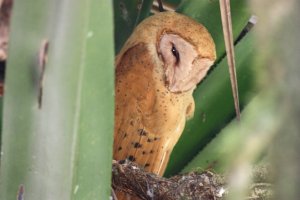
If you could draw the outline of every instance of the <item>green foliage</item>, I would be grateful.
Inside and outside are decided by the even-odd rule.
[[[234,109],[233,105],[233,101],[229,94],[224,94],[223,90],[227,92],[231,89],[229,85],[229,80],[225,82],[219,82],[220,86],[216,87],[212,83],[222,79],[221,77],[225,75],[229,76],[227,72],[227,59],[225,58],[219,63],[220,67],[216,68],[214,74],[208,77],[206,81],[199,88],[200,90],[199,95],[200,103],[198,112],[203,112],[202,119],[201,121],[201,116],[195,116],[195,121],[191,121],[189,125],[194,127],[199,126],[199,127],[193,137],[186,138],[189,144],[195,143],[196,148],[198,144],[206,145],[202,138],[209,137],[209,135],[202,134],[214,129],[215,124],[213,122],[219,121],[220,125],[226,112],[229,113]],[[237,131],[230,132],[232,126],[228,127],[231,122],[211,142],[198,154],[192,160],[184,169],[183,172],[191,171],[197,168],[204,169],[212,169],[217,172],[222,173],[229,168],[230,164],[238,149],[242,147],[240,143],[248,136]],[[238,81],[240,88],[247,88],[251,89],[253,85],[253,77],[254,72],[252,69],[255,52],[253,44],[254,40],[254,34],[250,33],[235,47],[236,55],[237,73],[240,75]],[[249,95],[249,91],[240,90],[241,101],[244,106],[248,102],[247,95]],[[200,91],[203,87],[207,88],[211,91],[208,95],[206,91]],[[204,119],[203,121],[203,115],[206,113],[212,113]],[[224,105],[230,105],[225,108]],[[234,120],[234,124],[236,125],[236,120]],[[201,142],[192,142],[198,140]]]
[[[125,42],[132,32],[133,30],[138,24],[140,22],[149,15],[153,0],[147,0],[143,1],[137,0],[129,0],[131,1],[123,0],[114,0],[114,13],[115,35],[115,53],[119,52]]]
[[[0,191],[1,199],[15,199],[21,185],[25,188],[25,199],[108,199],[110,194],[110,188],[114,106],[113,102],[114,76],[113,29],[112,4],[107,1],[88,0],[75,3],[70,1],[32,1],[15,1],[11,29],[9,55],[6,78],[6,88],[4,101],[3,140],[1,163],[1,186]],[[42,58],[41,52],[42,44],[45,39],[49,39],[49,59],[45,69],[41,109],[38,108],[38,98],[41,94],[39,90],[39,81],[42,71],[38,61]]]
[[[225,53],[225,46],[221,18],[220,10],[219,1],[215,0],[208,0],[194,1],[186,0],[181,3],[177,10],[180,13],[187,15],[201,23],[206,27],[211,34],[213,38],[216,45],[217,55],[219,59],[223,57]],[[240,33],[247,23],[251,15],[247,2],[243,0],[231,0],[231,13],[232,19],[233,37],[237,38]]]

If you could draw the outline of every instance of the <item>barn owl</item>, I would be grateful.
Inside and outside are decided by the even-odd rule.
[[[164,173],[171,152],[182,133],[185,125],[186,120],[193,116],[194,108],[194,101],[192,94],[197,85],[205,76],[210,67],[214,62],[216,58],[215,44],[211,36],[204,26],[193,20],[183,15],[173,12],[163,12],[151,16],[138,25],[117,56],[115,61],[116,65],[115,94],[115,122],[113,156],[115,160],[123,160],[127,159],[136,163],[142,167],[147,171],[160,175]]]

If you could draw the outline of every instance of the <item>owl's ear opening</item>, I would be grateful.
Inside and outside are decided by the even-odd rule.
[[[207,58],[202,58],[200,59],[196,59],[192,64],[192,65],[188,71],[188,73],[183,73],[185,72],[181,69],[176,67],[170,70],[166,70],[166,83],[170,91],[176,93],[184,92],[195,89],[197,84],[205,77],[208,71],[213,64],[215,62]]]

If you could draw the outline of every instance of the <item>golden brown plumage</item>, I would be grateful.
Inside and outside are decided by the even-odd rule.
[[[135,162],[141,166],[147,171],[162,175],[166,167],[171,151],[178,140],[184,128],[186,120],[192,116],[194,111],[194,101],[192,95],[197,83],[205,76],[209,68],[213,63],[216,57],[214,43],[209,33],[202,25],[187,17],[173,12],[163,12],[150,17],[143,21],[134,31],[116,58],[116,83],[115,90],[116,94],[115,105],[116,106],[115,115],[114,147],[113,152],[114,159],[119,160],[128,159]]]

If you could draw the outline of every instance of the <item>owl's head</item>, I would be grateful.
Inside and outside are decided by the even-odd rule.
[[[132,47],[140,43],[144,43],[148,46],[149,50],[153,57],[157,59],[161,65],[157,67],[163,67],[163,75],[165,84],[171,92],[183,92],[193,90],[196,86],[205,76],[210,67],[214,63],[216,56],[215,44],[210,34],[205,27],[192,19],[186,16],[173,12],[163,12],[154,15],[148,18],[138,25],[120,53],[122,54]]]

